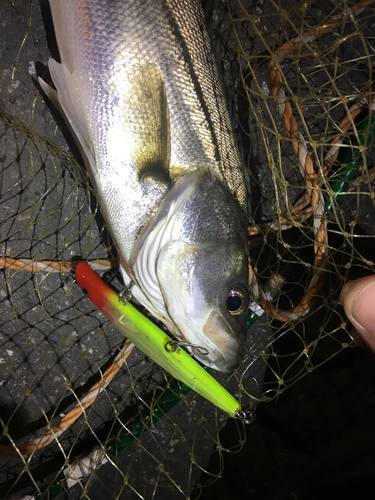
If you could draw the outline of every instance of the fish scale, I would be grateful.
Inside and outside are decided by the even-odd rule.
[[[200,3],[193,0],[176,1],[49,0],[62,64],[50,60],[49,68],[57,93],[41,81],[42,87],[64,115],[80,148],[104,217],[118,252],[124,283],[134,282],[131,293],[179,338],[202,346],[207,340],[209,355],[200,360],[217,369],[227,371],[240,361],[246,322],[242,313],[228,311],[227,298],[239,282],[242,291],[247,285],[247,201],[243,166],[234,137]],[[213,211],[210,203],[216,207],[220,198],[220,209]],[[248,292],[242,301],[248,302]],[[200,270],[203,280],[195,272]],[[156,249],[152,245],[162,245]]]
[[[155,62],[160,69],[165,85],[170,109],[171,131],[171,165],[177,169],[183,168],[190,169],[207,163],[223,176],[242,207],[246,210],[246,191],[244,187],[242,163],[234,139],[209,39],[204,25],[205,21],[199,3],[194,1],[164,2],[157,1],[132,3],[120,1],[116,2],[66,0],[64,12],[68,11],[72,4],[72,13],[67,18],[64,30],[55,30],[62,61],[73,61],[66,64],[69,70],[79,66],[92,84],[85,82],[89,95],[100,97],[105,94],[104,106],[111,109],[116,99],[116,93],[110,100],[107,92],[100,90],[108,87],[108,75],[112,84],[116,83],[119,93],[124,87],[124,67],[121,62],[132,65],[138,62]],[[106,118],[107,112],[97,108],[95,101],[91,99],[92,135],[97,137],[96,122],[97,117]],[[73,52],[70,46],[66,47],[66,40],[70,40],[79,50]],[[163,10],[170,14],[165,19],[160,16]],[[60,3],[52,1],[51,6],[54,14],[54,4]]]

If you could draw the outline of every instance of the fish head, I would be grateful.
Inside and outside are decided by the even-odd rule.
[[[186,176],[181,185],[165,200],[169,210],[169,220],[164,226],[155,263],[156,275],[170,322],[169,327],[176,337],[193,345],[202,347],[204,351],[191,347],[189,351],[204,364],[225,373],[229,373],[242,362],[244,354],[244,342],[249,299],[248,278],[247,221],[238,203],[227,186],[207,169],[203,168]]]
[[[246,316],[249,294],[246,283],[246,268],[247,262],[245,250],[239,244],[194,247],[196,246],[183,242],[173,241],[164,246],[158,258],[158,277],[168,313],[176,328],[174,333],[190,344],[204,348],[205,355],[198,347],[189,350],[203,363],[224,373],[232,372],[243,360],[244,350],[244,337],[246,326]]]

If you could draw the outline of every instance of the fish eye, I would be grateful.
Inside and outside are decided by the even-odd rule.
[[[229,293],[227,300],[227,307],[230,314],[234,316],[240,315],[246,311],[248,306],[249,300],[249,293],[246,286],[239,284],[235,284],[232,288]]]

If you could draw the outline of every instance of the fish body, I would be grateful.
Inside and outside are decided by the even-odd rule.
[[[128,0],[49,0],[61,61],[49,60],[49,68],[56,91],[40,80],[42,87],[66,119],[80,148],[105,220],[116,246],[125,285],[131,284],[132,295],[169,329],[178,339],[204,347],[209,353],[196,356],[204,363],[223,372],[230,372],[242,359],[248,297],[247,201],[242,162],[236,145],[200,3],[194,0]]]

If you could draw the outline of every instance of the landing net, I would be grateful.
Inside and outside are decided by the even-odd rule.
[[[190,389],[176,382],[141,353],[124,342],[124,338],[84,296],[69,270],[72,261],[85,260],[118,292],[122,288],[116,269],[116,256],[76,148],[59,114],[47,106],[36,80],[50,56],[41,10],[46,2],[3,0],[0,5],[0,280],[0,419],[2,436],[0,446],[0,497],[77,499],[198,498],[203,487],[200,480],[212,453],[219,455],[218,469],[209,473],[213,481],[221,477],[227,451],[240,452],[245,438],[244,425],[240,420],[230,447],[221,445],[220,432],[228,417]],[[209,23],[234,125],[246,165],[250,205],[249,239],[253,302],[249,316],[245,363],[230,377],[213,374],[245,407],[256,411],[257,404],[271,401],[308,373],[355,344],[338,298],[343,285],[349,280],[374,272],[374,147],[375,107],[373,82],[375,13],[373,1],[288,1],[254,0],[250,2],[219,1]]]

